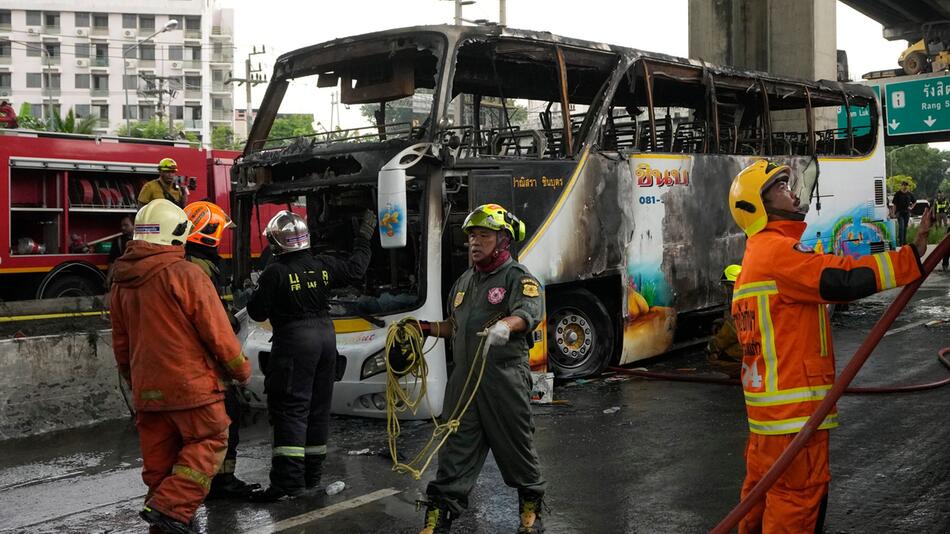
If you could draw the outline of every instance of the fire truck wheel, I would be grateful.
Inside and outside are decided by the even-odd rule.
[[[79,275],[71,274],[65,274],[54,278],[48,283],[43,293],[42,298],[52,298],[77,297],[99,295],[104,292],[101,283]]]
[[[593,293],[584,289],[577,289],[561,293],[557,293],[548,296],[548,306],[547,328],[549,363],[558,378],[572,378],[596,375],[605,369],[610,362],[614,351],[613,326],[605,306]]]

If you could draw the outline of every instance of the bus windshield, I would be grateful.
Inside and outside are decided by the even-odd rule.
[[[308,138],[315,145],[345,142],[350,143],[382,141],[393,139],[419,139],[425,136],[429,127],[441,55],[439,41],[425,33],[411,37],[403,36],[399,39],[378,39],[347,45],[331,43],[325,47],[311,47],[280,58],[275,69],[275,80],[270,87],[258,120],[268,124],[267,134],[255,132],[251,145],[252,150],[271,149],[288,146],[301,137]]]

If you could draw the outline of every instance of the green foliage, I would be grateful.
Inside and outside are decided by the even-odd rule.
[[[909,145],[897,148],[886,149],[887,175],[903,175],[912,177],[917,182],[917,197],[928,197],[933,195],[946,176],[946,172],[950,164],[950,153],[925,145]]]
[[[909,186],[909,191],[914,191],[917,187],[917,182],[910,176],[901,174],[887,177],[887,189],[892,193],[899,191],[902,184],[906,182]]]
[[[32,116],[32,106],[28,103],[22,103],[17,116],[17,120],[19,128],[38,130],[46,130],[48,125],[40,118]]]
[[[938,191],[942,191],[946,193],[950,193],[950,178],[944,178],[938,187]]]
[[[313,127],[313,116],[308,114],[289,114],[275,119],[268,135],[268,139],[273,139],[265,144],[265,148],[270,148],[288,145],[293,138],[303,136],[312,135],[316,132]]]
[[[89,116],[76,120],[73,109],[70,109],[64,119],[58,112],[53,112],[51,131],[79,134],[92,134],[95,127],[98,121],[95,117]]]
[[[928,235],[928,244],[937,244],[946,236],[948,231],[947,227],[942,227],[932,226]],[[912,243],[916,239],[917,233],[917,225],[908,226],[907,235],[907,242]]]
[[[216,126],[211,133],[211,142],[212,148],[216,149],[239,150],[243,148],[245,142],[234,139],[234,134],[233,129],[229,126]]]
[[[169,131],[168,124],[157,117],[154,117],[146,122],[140,121],[132,122],[128,129],[124,123],[116,130],[117,135],[128,137],[150,139],[185,139],[192,142],[199,142],[196,133],[185,131],[182,123],[174,123],[171,133]]]

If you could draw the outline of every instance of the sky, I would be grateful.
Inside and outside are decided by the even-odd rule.
[[[264,4],[255,0],[217,0],[217,5],[235,8],[235,75],[243,75],[245,57],[252,47],[266,46],[267,54],[254,57],[254,65],[260,64],[269,75],[277,55],[305,46],[343,37],[406,26],[451,23],[454,15],[454,2],[443,0],[358,0],[330,1],[270,0]],[[546,31],[565,36],[608,43],[684,57],[688,55],[688,0],[626,0],[586,0],[582,2],[561,0],[507,0],[508,27]],[[891,42],[882,38],[882,26],[839,2],[837,6],[837,48],[847,50],[852,80],[866,72],[897,67],[897,58],[906,45],[904,41]],[[498,20],[498,0],[478,0],[475,4],[464,7],[463,18]],[[295,105],[304,108],[283,111],[317,113],[317,120],[327,120],[328,106],[297,98]],[[253,89],[253,106],[258,107],[266,89],[262,83]],[[245,90],[239,86],[235,91],[235,108],[245,107]]]

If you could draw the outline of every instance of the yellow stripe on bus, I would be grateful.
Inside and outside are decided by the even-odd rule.
[[[573,189],[580,173],[586,163],[589,153],[589,148],[585,148],[573,173],[555,205],[542,224],[535,233],[530,241],[524,246],[519,255],[519,261],[524,261],[524,259],[533,248],[537,242],[559,212],[562,206]]]

